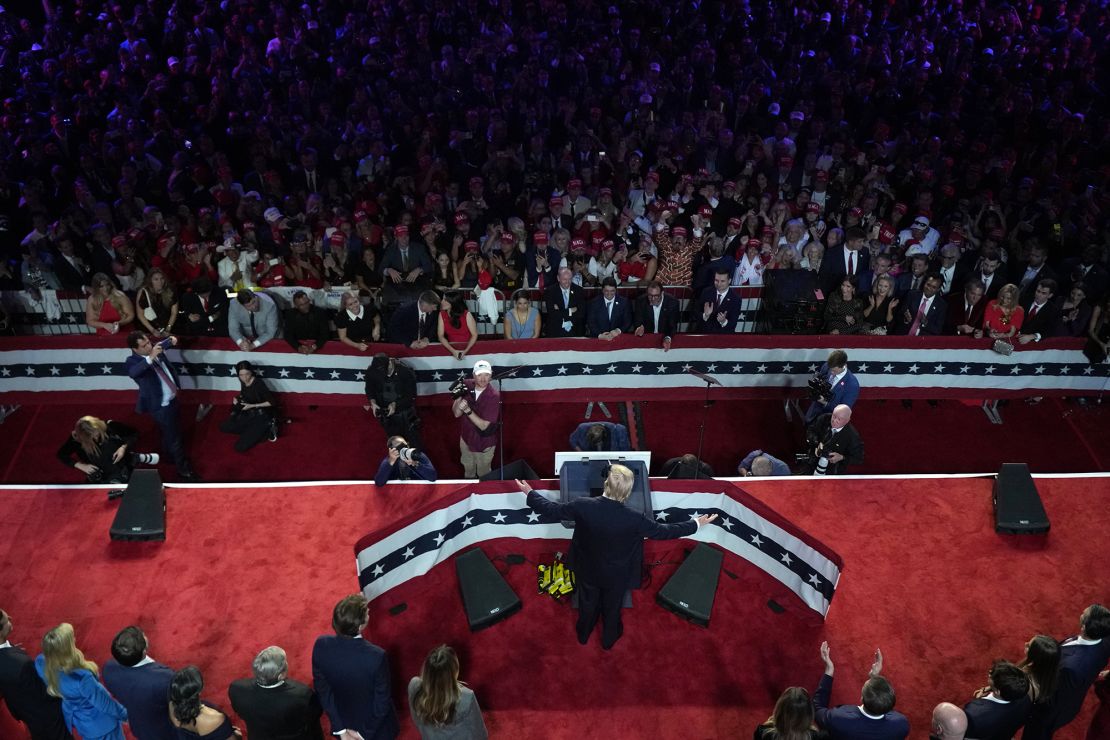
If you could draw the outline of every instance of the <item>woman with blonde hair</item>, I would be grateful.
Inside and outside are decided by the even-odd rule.
[[[124,740],[122,725],[128,717],[125,707],[116,701],[98,680],[98,667],[94,662],[88,661],[76,645],[73,627],[68,623],[62,623],[47,633],[42,640],[42,652],[35,660],[36,670],[46,685],[48,694],[62,699],[62,711],[67,727],[80,734],[83,740]]]
[[[411,678],[408,688],[411,716],[423,740],[481,740],[488,737],[477,699],[473,691],[459,681],[459,662],[455,651],[447,645],[440,645],[432,650],[425,659],[420,676]]]
[[[165,337],[171,334],[178,315],[178,296],[166,273],[160,268],[153,268],[148,274],[136,297],[135,306],[139,322],[155,337]]]
[[[159,462],[159,455],[151,453],[137,453],[130,451],[138,438],[138,431],[127,425],[110,420],[106,421],[94,416],[83,416],[76,423],[70,436],[57,451],[57,458],[66,465],[78,469],[86,475],[87,483],[127,483],[136,464],[155,465]]]
[[[975,333],[975,337],[981,337],[984,333],[992,339],[1010,339],[1018,333],[1022,325],[1024,317],[1024,309],[1018,304],[1019,290],[1015,284],[1010,283],[1003,286],[1000,290],[996,299],[989,302],[984,313],[984,329]]]
[[[86,324],[95,330],[96,334],[102,336],[114,335],[132,323],[135,317],[135,312],[131,299],[114,285],[110,277],[102,273],[96,273],[90,280],[91,292],[86,303]]]

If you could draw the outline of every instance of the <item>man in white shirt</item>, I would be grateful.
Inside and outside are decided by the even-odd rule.
[[[259,253],[255,249],[244,251],[235,242],[229,242],[217,248],[217,252],[223,252],[224,256],[217,264],[219,286],[234,290],[256,287],[252,266],[259,258]]]
[[[916,254],[922,254],[931,255],[936,249],[940,236],[938,231],[931,227],[929,217],[919,214],[909,228],[902,230],[899,234],[900,243],[906,248],[905,253],[907,257]]]

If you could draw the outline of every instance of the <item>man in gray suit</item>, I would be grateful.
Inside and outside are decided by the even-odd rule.
[[[251,351],[264,345],[277,335],[279,328],[279,313],[273,298],[263,293],[256,293],[249,289],[239,290],[237,299],[229,305],[229,335],[239,348],[245,351]]]

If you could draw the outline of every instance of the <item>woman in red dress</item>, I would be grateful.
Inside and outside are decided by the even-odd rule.
[[[1017,334],[1022,325],[1024,316],[1024,309],[1018,305],[1019,290],[1015,284],[1007,284],[1001,288],[997,298],[989,303],[985,309],[983,330],[974,332],[977,338],[985,335],[992,339],[1010,339]]]
[[[108,276],[102,273],[97,273],[90,279],[91,291],[86,304],[86,324],[95,329],[95,333],[100,336],[116,335],[122,328],[126,329],[133,321],[135,317],[134,307],[127,295],[117,288]]]
[[[447,296],[448,309],[440,311],[438,323],[438,337],[441,344],[455,357],[460,360],[464,358],[476,341],[478,336],[475,319],[466,306],[464,295],[460,291]],[[463,349],[458,349],[456,345],[465,345]]]

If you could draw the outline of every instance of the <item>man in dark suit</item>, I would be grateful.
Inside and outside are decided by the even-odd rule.
[[[90,285],[92,274],[89,262],[77,254],[73,240],[68,236],[63,236],[58,240],[56,252],[52,256],[53,269],[63,289],[69,291],[80,292],[84,286]]]
[[[230,684],[228,695],[233,709],[246,724],[248,736],[253,740],[322,740],[320,721],[322,710],[314,690],[301,682],[288,678],[288,665],[285,651],[276,645],[261,650],[252,663],[253,679],[237,679]]]
[[[1061,312],[1059,306],[1053,299],[1057,289],[1057,282],[1051,278],[1042,278],[1037,284],[1031,300],[1022,304],[1025,312],[1024,318],[1018,338],[1019,343],[1024,345],[1030,342],[1038,342],[1044,337],[1055,336],[1061,320]]]
[[[996,298],[1000,290],[1006,283],[1006,278],[1001,269],[1002,261],[1001,254],[997,249],[987,248],[982,253],[978,263],[977,269],[972,272],[972,276],[977,277],[984,285],[984,300],[988,302]]]
[[[848,357],[846,352],[842,350],[835,350],[830,353],[826,362],[818,369],[818,375],[827,378],[831,389],[827,397],[823,396],[813,401],[805,414],[805,424],[809,424],[821,414],[832,413],[835,407],[842,404],[852,407],[858,398],[860,390],[859,382],[847,367]]]
[[[927,255],[918,253],[912,256],[909,261],[910,269],[898,276],[895,286],[895,295],[901,302],[910,293],[921,291],[927,276],[929,264]]]
[[[589,303],[587,309],[587,329],[590,336],[609,341],[624,333],[629,331],[631,323],[631,308],[627,299],[617,295],[616,282],[611,278],[605,278],[602,282],[602,295]]]
[[[908,736],[910,728],[908,718],[894,710],[896,698],[894,690],[888,680],[880,675],[883,661],[881,651],[877,650],[868,679],[862,687],[861,705],[828,706],[833,684],[834,665],[831,660],[828,643],[823,641],[820,649],[822,658],[825,663],[825,672],[814,695],[815,718],[818,727],[828,730],[831,740],[901,740]]]
[[[1101,263],[1102,250],[1099,244],[1090,244],[1083,249],[1080,256],[1067,259],[1061,264],[1062,289],[1067,294],[1076,283],[1083,283],[1086,288],[1088,300],[1094,303],[1098,302],[1110,284],[1110,272]]]
[[[944,334],[951,335],[971,336],[977,331],[982,331],[985,309],[987,302],[983,299],[984,293],[984,286],[979,278],[973,277],[967,281],[962,291],[950,294],[947,299]]]
[[[707,334],[725,334],[734,333],[740,313],[741,301],[739,296],[730,290],[731,276],[728,272],[717,271],[714,275],[714,286],[705,289],[699,296],[695,315],[697,328],[697,332]]]
[[[816,418],[808,430],[807,435],[810,443],[813,469],[805,472],[820,475],[830,475],[845,474],[847,466],[863,463],[864,457],[864,445],[856,429],[850,423],[852,409],[845,405],[839,405],[829,414],[823,414]],[[827,462],[825,470],[821,470],[821,459]]]
[[[184,333],[194,336],[228,336],[228,310],[229,304],[225,289],[214,286],[211,280],[204,275],[194,280],[190,291],[182,295],[180,305],[180,315],[183,319],[180,323]]]
[[[860,227],[851,227],[846,230],[845,243],[827,251],[822,260],[818,276],[821,289],[827,295],[831,294],[846,274],[854,277],[854,283],[858,285],[860,276],[869,270],[869,252],[865,248],[866,233]]]
[[[72,740],[62,713],[60,699],[49,696],[44,683],[36,671],[33,658],[28,655],[21,646],[12,644],[9,639],[13,628],[13,621],[6,611],[0,609],[0,697],[6,704],[13,717],[26,725],[32,740]]]
[[[544,336],[551,338],[576,337],[584,336],[586,305],[583,289],[572,283],[573,274],[569,268],[561,268],[558,272],[557,284],[548,287],[544,292],[543,299],[546,311],[544,321]]]
[[[387,328],[387,342],[405,345],[413,349],[422,349],[437,341],[437,319],[436,312],[440,304],[440,297],[435,291],[429,290],[420,294],[419,298],[399,306],[391,315]]]
[[[1033,301],[1035,291],[1040,282],[1045,279],[1050,279],[1057,282],[1057,276],[1054,270],[1047,265],[1048,249],[1042,244],[1033,244],[1029,249],[1027,260],[1013,265],[1009,273],[1009,281],[1017,285],[1019,289],[1019,303],[1024,306]]]
[[[1110,610],[1099,604],[1093,604],[1084,610],[1080,618],[1080,634],[1061,642],[1059,671],[1056,692],[1050,700],[1048,710],[1041,716],[1036,715],[1027,725],[1022,736],[1037,740],[1052,737],[1054,732],[1073,721],[1080,711],[1088,691],[1101,671],[1105,669],[1110,658]]]
[[[967,737],[979,740],[1010,740],[1025,723],[1032,708],[1032,703],[1028,694],[1029,686],[1028,678],[1022,669],[1010,662],[1001,660],[994,663],[989,674],[989,687],[976,693],[976,697],[963,707],[968,721]]]
[[[910,336],[937,336],[942,334],[948,306],[940,294],[941,278],[936,275],[930,275],[926,279],[921,290],[909,292],[904,304],[906,308],[902,315],[898,333]]]
[[[177,740],[177,734],[169,719],[168,698],[170,686],[174,673],[172,669],[150,658],[148,654],[148,642],[142,630],[135,626],[127,626],[116,635],[111,646],[112,659],[105,664],[103,670],[103,682],[114,697],[127,708],[128,721],[132,734],[139,740]]]
[[[535,492],[527,482],[520,480],[515,482],[527,496],[528,506],[535,511],[554,520],[573,520],[575,524],[568,561],[576,576],[579,600],[579,614],[576,628],[579,644],[586,644],[599,619],[603,620],[602,647],[608,651],[624,632],[620,613],[624,594],[633,575],[632,567],[641,551],[643,539],[671,539],[694,534],[699,527],[715,520],[717,515],[702,515],[698,519],[663,525],[623,505],[631,493],[634,480],[632,471],[624,465],[611,465],[601,498],[581,497],[564,504],[552,502]]]
[[[173,364],[164,360],[164,343],[168,340],[173,346],[177,346],[177,337],[170,337],[155,344],[151,343],[145,332],[135,331],[128,336],[128,344],[132,352],[125,362],[125,368],[132,379],[138,384],[139,394],[136,409],[138,413],[147,413],[153,418],[161,432],[163,449],[169,459],[173,459],[179,477],[185,481],[196,481],[200,479],[193,470],[185,451],[180,428],[178,395],[180,391],[180,382]]]
[[[570,435],[568,449],[579,451],[627,451],[632,449],[628,430],[625,425],[611,422],[583,422],[577,426],[574,432]]]
[[[646,294],[635,301],[633,323],[636,336],[647,334],[661,334],[663,338],[663,348],[665,352],[670,349],[673,335],[677,332],[679,309],[677,298],[664,294],[661,283],[653,280],[647,284]]]
[[[411,241],[408,226],[402,224],[394,228],[394,241],[385,251],[381,264],[381,271],[383,275],[385,293],[397,297],[408,296],[430,285],[433,273],[433,266],[428,247],[421,241]]]
[[[298,289],[292,296],[293,307],[285,311],[283,325],[284,337],[293,349],[304,355],[313,354],[323,349],[330,337],[329,316],[325,310],[315,306],[306,292]]]
[[[332,734],[343,740],[355,740],[357,732],[365,740],[387,740],[398,736],[399,726],[390,691],[390,673],[387,655],[381,648],[362,638],[361,633],[369,623],[368,602],[362,594],[353,594],[339,601],[333,611],[332,624],[336,634],[319,636],[313,646],[312,665],[314,684],[320,703],[330,722]]]

